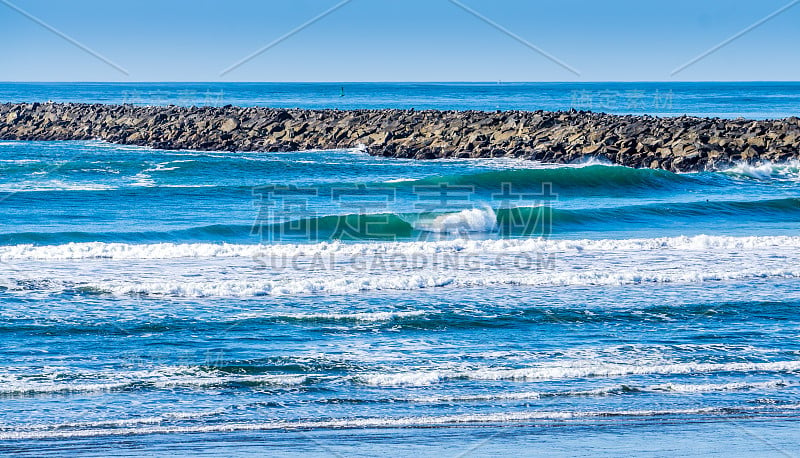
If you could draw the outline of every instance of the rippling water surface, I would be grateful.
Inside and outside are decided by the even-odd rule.
[[[589,163],[558,166],[506,159],[415,161],[372,158],[357,150],[275,153],[161,151],[95,142],[11,142],[0,145],[0,450],[32,454],[215,453],[229,455],[306,453],[313,455],[402,452],[444,455],[548,452],[556,455],[653,453],[701,454],[713,451],[760,456],[797,451],[800,388],[800,164],[741,166],[713,172],[678,174]]]
[[[32,102],[127,103],[137,105],[192,105],[219,106],[226,105],[321,109],[381,109],[385,108],[459,110],[588,110],[619,114],[646,114],[664,116],[687,115],[728,118],[780,118],[798,115],[800,100],[800,82],[689,82],[516,83],[501,82],[485,83],[181,83],[0,83],[0,102]]]

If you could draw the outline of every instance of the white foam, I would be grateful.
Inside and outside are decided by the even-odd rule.
[[[156,416],[127,418],[123,419],[114,419],[94,421],[74,422],[67,422],[58,424],[58,428],[78,428],[82,429],[91,428],[112,428],[159,424],[166,422],[188,420],[203,418],[219,415],[225,412],[225,408],[205,410],[191,412],[168,412]],[[29,424],[24,427],[26,431],[30,432],[37,431],[45,431],[54,427],[53,425],[43,424]]]
[[[42,246],[36,246],[29,244],[0,246],[0,261],[25,260],[43,260],[110,259],[120,260],[141,259],[210,258],[246,257],[255,258],[290,256],[318,256],[339,255],[347,257],[380,254],[402,254],[407,255],[445,253],[477,254],[486,253],[565,252],[636,252],[660,250],[683,251],[733,251],[771,249],[800,249],[800,236],[762,236],[736,237],[699,235],[691,237],[686,236],[642,239],[558,240],[537,238],[521,239],[477,240],[460,239],[447,241],[354,243],[326,242],[311,244],[278,244],[272,245],[197,243],[178,244],[174,243],[139,244],[92,242]]]
[[[58,280],[27,277],[22,279],[5,279],[2,283],[8,290],[21,292],[37,290],[57,291],[80,288],[118,295],[142,295],[176,297],[247,297],[271,295],[275,296],[321,294],[353,294],[370,291],[399,290],[414,290],[440,287],[463,288],[507,286],[531,286],[550,287],[573,286],[619,286],[649,283],[699,283],[713,281],[729,281],[755,279],[800,278],[800,271],[752,269],[739,271],[715,271],[707,268],[698,270],[691,269],[667,272],[648,272],[629,269],[623,272],[598,271],[581,273],[556,271],[545,271],[530,273],[491,273],[483,272],[479,275],[469,271],[416,274],[412,273],[395,273],[367,274],[355,272],[348,276],[319,277],[298,271],[299,278],[292,277],[269,280],[254,278],[243,279],[213,276],[205,280],[189,280],[180,276],[160,280],[144,279],[130,276],[117,279],[98,280],[92,276],[81,279]]]
[[[156,187],[155,181],[152,176],[148,174],[143,171],[130,178],[133,180],[130,184],[130,186],[137,187]]]
[[[464,288],[502,286],[618,286],[647,283],[695,283],[763,278],[800,278],[800,270],[754,270],[730,271],[688,270],[676,272],[653,273],[640,271],[575,273],[569,272],[541,272],[533,274],[482,274],[478,276],[469,272],[458,274],[449,273],[411,274],[406,275],[392,274],[363,275],[356,277],[283,279],[279,280],[237,279],[219,279],[204,281],[189,281],[185,279],[150,281],[96,281],[80,282],[78,286],[119,295],[141,294],[159,296],[184,297],[246,297],[270,295],[351,294],[368,291],[397,290],[412,290],[443,287]],[[54,282],[43,286],[51,286]]]
[[[781,380],[761,382],[737,382],[721,384],[686,384],[672,383],[649,386],[644,391],[683,393],[703,393],[728,391],[764,390],[797,386],[796,384]]]
[[[10,183],[0,185],[0,192],[18,193],[27,192],[67,191],[98,191],[113,190],[117,188],[106,184],[96,183],[72,183],[59,180],[51,180],[49,181]]]
[[[133,435],[252,431],[311,429],[325,429],[443,427],[455,425],[482,424],[499,424],[529,421],[576,421],[615,417],[640,417],[718,415],[729,413],[732,409],[724,407],[709,407],[689,409],[591,411],[528,411],[478,414],[474,413],[432,416],[346,418],[319,420],[236,423],[231,422],[188,426],[159,426],[68,429],[59,424],[51,424],[48,429],[38,428],[34,430],[22,428],[15,431],[3,430],[0,434],[0,440],[13,440],[55,438],[68,438]],[[747,406],[734,409],[741,412],[755,412],[770,410],[760,406]],[[782,409],[792,409],[795,405],[783,405]]]
[[[155,164],[155,166],[143,170],[142,173],[153,172],[158,172],[173,171],[181,168],[179,164],[191,162],[196,162],[193,160],[173,160]]]
[[[795,160],[778,163],[770,162],[764,162],[756,164],[751,164],[742,162],[722,171],[724,173],[735,176],[747,177],[758,180],[772,180],[795,181],[800,180],[800,161]]]
[[[100,371],[84,373],[73,373],[63,370],[53,370],[36,375],[23,376],[18,374],[8,373],[0,374],[0,396],[24,396],[36,394],[88,393],[117,391],[145,386],[159,389],[181,387],[189,387],[194,388],[227,385],[233,383],[244,383],[258,385],[293,386],[305,383],[310,376],[304,375],[265,374],[261,375],[231,374],[216,370],[189,366],[174,366],[149,370],[127,371]]]
[[[166,167],[165,165],[161,164],[157,164],[156,167],[144,169],[142,172],[144,173],[151,172],[161,172],[178,170],[180,167],[176,166],[170,167]]]
[[[494,229],[497,223],[497,218],[494,210],[488,207],[463,210],[459,212],[445,214],[436,216],[432,221],[418,221],[415,225],[416,229],[430,232],[452,234],[461,234],[475,232],[488,232]]]
[[[157,150],[151,147],[140,145],[134,145],[114,143],[99,139],[95,139],[92,140],[66,141],[70,143],[83,144],[91,147],[107,149],[112,149],[116,151],[121,150],[136,152],[150,153]]]
[[[590,158],[567,164],[558,164],[522,158],[518,158],[501,157],[499,158],[439,158],[425,161],[435,163],[467,163],[471,166],[484,168],[488,171],[499,170],[537,170],[548,169],[581,168],[595,166],[623,167],[598,158]],[[410,164],[417,164],[420,162],[412,159],[406,159]]]
[[[588,390],[568,391],[535,391],[513,392],[502,392],[494,394],[467,395],[461,396],[433,396],[402,399],[395,399],[395,401],[403,401],[421,403],[463,402],[500,401],[533,400],[551,397],[573,397],[608,396],[630,391],[645,392],[666,392],[679,394],[723,392],[731,391],[768,390],[797,386],[798,385],[782,380],[763,382],[745,382],[718,384],[664,384],[645,386],[627,385],[617,385]]]
[[[309,294],[352,294],[364,291],[409,290],[444,287],[461,288],[507,286],[616,286],[655,283],[694,283],[759,279],[800,278],[800,237],[725,237],[698,236],[646,239],[612,240],[550,240],[546,239],[458,240],[423,242],[327,243],[305,244],[247,245],[202,243],[178,244],[73,243],[53,246],[20,245],[0,247],[0,283],[11,292],[50,291],[82,289],[122,295],[135,294],[183,297],[223,296],[228,297]],[[97,260],[92,262],[74,262],[87,259]]]
[[[85,284],[86,287],[119,295],[141,294],[180,297],[246,297],[268,295],[289,295],[325,293],[330,294],[343,294],[383,290],[412,290],[445,286],[453,284],[453,278],[449,276],[423,275],[400,276],[396,275],[385,275],[372,278],[351,278],[279,280],[226,280],[204,281],[147,281],[132,283],[102,282]]]
[[[406,311],[390,312],[368,312],[346,313],[286,313],[282,314],[262,313],[249,313],[238,315],[236,319],[273,318],[310,321],[315,320],[338,321],[382,322],[394,320],[400,318],[423,316],[435,312],[417,311]]]
[[[41,160],[33,159],[0,159],[0,163],[8,163],[18,165],[24,165],[28,164],[41,163]],[[0,142],[0,146],[10,145],[7,143]]]
[[[354,381],[375,386],[423,386],[455,380],[502,381],[531,381],[573,379],[604,377],[622,377],[638,375],[681,375],[686,374],[732,372],[742,373],[761,372],[794,373],[800,371],[800,361],[782,361],[763,363],[686,363],[647,365],[596,363],[591,362],[579,363],[574,362],[565,366],[554,365],[515,369],[493,368],[478,368],[470,370],[441,370],[370,374],[354,375]]]

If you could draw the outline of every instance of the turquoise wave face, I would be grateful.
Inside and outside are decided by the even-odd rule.
[[[450,160],[419,162],[375,158],[353,151],[272,154],[246,153],[201,153],[162,151],[89,142],[3,142],[0,166],[0,244],[53,244],[90,241],[134,243],[212,241],[258,243],[285,239],[294,243],[327,240],[409,240],[460,236],[483,237],[513,237],[528,236],[593,237],[617,231],[645,235],[688,235],[723,230],[730,234],[743,234],[764,224],[784,235],[797,229],[800,170],[795,164],[765,164],[761,166],[740,166],[724,171],[687,174],[595,164],[572,165],[558,167],[513,160]],[[281,199],[292,198],[291,206],[266,192],[283,187]]]
[[[611,194],[622,192],[635,192],[640,189],[649,192],[664,190],[673,192],[676,186],[691,187],[699,187],[710,184],[710,180],[696,174],[675,174],[664,170],[642,169],[597,164],[578,167],[570,167],[512,170],[497,170],[465,175],[454,175],[424,179],[415,184],[437,184],[470,185],[480,189],[495,191],[503,184],[508,184],[526,189],[540,189],[543,183],[549,183],[561,192],[577,193],[582,192],[601,192]]]

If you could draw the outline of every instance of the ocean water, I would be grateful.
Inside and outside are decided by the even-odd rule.
[[[283,153],[166,151],[98,142],[0,142],[0,452],[27,455],[287,455],[338,456],[414,453],[424,456],[500,455],[595,456],[646,455],[793,456],[800,446],[800,163],[742,165],[712,172],[677,174],[590,162],[560,166],[508,159],[415,161],[370,157],[358,149]],[[26,95],[24,85],[0,85],[1,97],[113,102],[120,87],[96,85],[44,85]],[[240,104],[272,103],[277,92],[298,105],[326,105],[323,85],[295,91],[274,87],[258,96],[245,95],[257,90],[245,84],[231,99]],[[424,97],[431,106],[490,108],[487,101],[449,98],[460,86],[445,86],[439,95]],[[753,91],[778,102],[796,97],[796,86],[754,85]],[[780,102],[747,109],[791,115]],[[401,96],[390,104],[417,106],[418,98]],[[709,109],[715,114],[733,113],[733,104]],[[504,99],[517,100],[516,85]]]
[[[621,114],[647,114],[663,116],[693,115],[706,117],[763,119],[797,116],[800,103],[800,82],[696,83],[687,82],[597,83],[496,83],[0,83],[0,102],[66,102],[146,105],[217,106],[224,105],[319,109],[377,109],[381,108],[459,110],[544,110],[553,111],[575,109]]]

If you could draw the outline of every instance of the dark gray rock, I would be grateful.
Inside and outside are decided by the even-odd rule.
[[[689,171],[724,166],[736,161],[784,161],[800,157],[800,118],[756,121],[740,119],[729,120],[686,117],[660,118],[649,116],[621,116],[572,110],[568,112],[509,112],[382,110],[314,110],[226,107],[135,107],[130,105],[74,104],[0,104],[0,139],[55,140],[101,139],[111,142],[149,146],[168,149],[288,151],[302,149],[327,149],[365,146],[370,154],[392,157],[427,159],[446,157],[515,157],[562,163],[578,161],[588,157],[605,158],[625,166],[659,168],[675,171]]]

